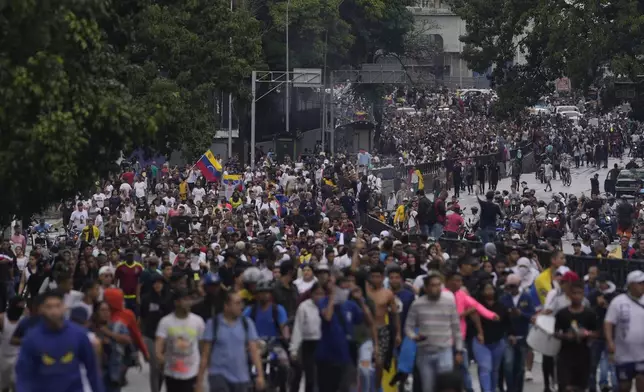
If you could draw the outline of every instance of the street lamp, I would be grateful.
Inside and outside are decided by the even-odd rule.
[[[290,55],[289,42],[289,16],[290,0],[287,0],[286,11],[285,41],[286,47],[286,56],[285,63],[286,79],[285,106],[285,130],[287,135],[291,134],[290,133],[290,70],[289,59]]]

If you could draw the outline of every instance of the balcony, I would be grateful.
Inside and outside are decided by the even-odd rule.
[[[432,16],[445,15],[450,16],[455,15],[449,8],[449,7],[440,0],[416,0],[416,4],[414,6],[408,7],[413,14],[417,16]]]

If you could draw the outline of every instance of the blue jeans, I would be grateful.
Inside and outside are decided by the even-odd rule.
[[[473,388],[471,375],[469,371],[469,357],[468,350],[464,349],[462,352],[462,356],[463,360],[459,367],[459,371],[463,379],[464,388],[466,392],[473,392]]]
[[[497,382],[499,378],[499,373],[506,345],[505,339],[492,344],[482,344],[475,338],[472,342],[473,353],[477,363],[480,386],[482,392],[496,392],[497,388]]]
[[[609,363],[607,356],[606,343],[604,340],[594,340],[591,344],[591,362],[589,386],[591,391],[595,391],[597,387],[597,367],[599,366],[600,377],[599,378],[599,384],[600,388],[609,385],[609,371],[610,373],[610,383],[615,391],[617,389],[618,383],[615,368],[613,364]]]
[[[436,239],[440,238],[443,232],[443,228],[444,228],[443,224],[438,223],[434,223],[431,229],[430,237],[432,237]]]
[[[421,234],[426,235],[429,237],[430,235],[430,225],[425,224],[421,224],[420,227]]]
[[[528,351],[528,347],[525,339],[519,339],[514,346],[508,342],[505,349],[504,358],[504,364],[505,380],[507,387],[507,392],[523,392],[525,367],[525,359]]]
[[[452,371],[454,363],[452,347],[436,352],[426,352],[421,349],[418,350],[416,356],[416,364],[421,381],[422,392],[433,392],[436,376],[438,374]]]
[[[494,240],[496,232],[496,228],[481,228],[477,233],[478,237],[480,237],[482,244],[486,244],[490,242],[494,242]]]

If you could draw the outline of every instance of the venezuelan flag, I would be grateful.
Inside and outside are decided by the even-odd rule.
[[[222,183],[235,189],[242,191],[244,187],[242,175],[238,174],[227,174],[223,176]]]
[[[212,152],[209,150],[201,156],[195,165],[201,171],[205,178],[208,182],[212,182],[216,181],[221,178],[223,170],[221,165],[214,156]]]

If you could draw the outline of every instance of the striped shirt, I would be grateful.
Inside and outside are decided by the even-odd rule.
[[[425,295],[420,297],[413,302],[409,310],[405,324],[405,333],[412,338],[418,334],[426,337],[425,340],[417,342],[417,346],[419,350],[435,352],[452,347],[459,351],[463,350],[463,342],[460,327],[460,321],[455,299],[454,294],[450,292],[442,292],[438,300],[431,300]]]

